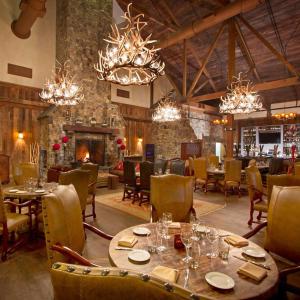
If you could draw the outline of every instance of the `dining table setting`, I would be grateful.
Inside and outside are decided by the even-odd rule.
[[[190,223],[171,222],[169,217],[169,221],[159,221],[155,223],[148,223],[127,228],[120,232],[111,240],[109,248],[109,256],[111,264],[119,268],[133,270],[154,275],[164,280],[170,284],[177,284],[190,290],[195,294],[217,299],[258,299],[272,295],[277,287],[278,271],[275,261],[264,249],[252,242],[238,235],[204,223],[198,220]]]

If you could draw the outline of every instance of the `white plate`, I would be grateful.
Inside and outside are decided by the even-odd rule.
[[[205,277],[206,281],[211,285],[214,287],[221,289],[231,289],[234,287],[235,283],[233,279],[227,275],[223,273],[217,272],[210,272],[205,275]]]
[[[144,227],[136,227],[133,229],[133,233],[137,235],[142,236],[150,235],[151,233],[151,232],[148,228]]]
[[[18,189],[12,189],[7,192],[13,193],[18,192]]]
[[[24,190],[23,190],[19,190],[15,193],[18,194],[24,194],[28,192]]]
[[[145,262],[149,260],[150,258],[150,253],[148,251],[144,250],[133,250],[128,254],[128,258],[133,261],[141,263],[141,262]]]
[[[256,258],[264,258],[265,256],[265,251],[262,250],[262,249],[251,247],[245,247],[247,248],[243,248],[243,253],[249,256]]]
[[[39,189],[34,191],[36,192],[34,193],[44,193],[46,191],[43,189]]]

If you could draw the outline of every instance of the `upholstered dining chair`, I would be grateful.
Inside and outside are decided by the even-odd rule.
[[[84,170],[90,171],[89,183],[88,188],[88,195],[87,202],[88,206],[90,203],[92,206],[92,214],[86,215],[84,216],[87,217],[93,216],[94,220],[96,218],[95,205],[96,189],[98,177],[99,165],[97,164],[90,163],[86,163],[81,166],[81,169]]]
[[[135,166],[135,162],[127,160],[125,160],[123,164],[124,170],[124,189],[123,196],[122,200],[128,199],[132,199],[130,198],[133,197],[132,203],[139,199],[139,186],[137,183],[136,173]]]
[[[208,162],[209,166],[212,165],[216,168],[218,168],[219,164],[219,157],[215,155],[209,155],[208,158]]]
[[[54,290],[54,296],[56,300],[89,300],[93,299],[106,300],[114,300],[118,299],[127,300],[134,300],[138,299],[149,300],[180,300],[195,299],[208,300],[208,298],[195,294],[177,284],[172,284],[152,275],[141,273],[131,270],[124,270],[116,268],[103,268],[99,267],[89,268],[83,266],[67,264],[58,262],[53,265],[51,271],[51,279]]]
[[[273,158],[270,160],[269,167],[269,174],[272,175],[282,174],[284,169],[284,167],[283,162],[284,162],[283,158]]]
[[[250,166],[245,169],[246,173],[247,182],[249,198],[250,202],[250,217],[248,221],[248,225],[252,225],[253,221],[253,215],[254,211],[258,211],[259,212],[257,217],[257,221],[261,219],[262,213],[267,213],[268,207],[268,200],[262,197],[267,196],[266,192],[264,189],[262,181],[261,173],[260,173],[258,168],[254,165],[253,165],[251,166]]]
[[[171,212],[173,217],[173,222],[189,222],[190,214],[194,214],[195,216],[195,211],[193,207],[193,178],[189,176],[182,176],[171,174],[167,175],[157,176],[151,176],[150,200],[151,206],[151,221],[154,222],[161,218],[164,212]]]
[[[238,191],[238,195],[240,198],[240,190],[241,176],[242,162],[239,160],[229,160],[225,162],[225,175],[224,180],[222,180],[218,181],[218,183],[223,190],[226,198],[229,189],[235,189],[235,187]]]
[[[184,176],[185,174],[185,161],[183,160],[178,159],[170,161],[170,174],[174,174]]]
[[[20,204],[7,200],[3,201],[3,197],[1,183],[0,184],[0,235],[2,235],[2,251],[1,258],[4,262],[7,258],[7,254],[14,252],[17,248],[23,244],[26,240],[23,235],[19,237],[21,238],[15,239],[15,235],[17,231],[27,226],[28,226],[30,234],[32,227],[32,223],[31,210],[32,200],[29,200]],[[27,207],[28,209],[28,214],[23,214],[6,211],[6,207],[4,206],[16,208],[20,208]],[[9,240],[11,234],[13,243],[9,246]]]
[[[82,211],[83,218],[85,221],[85,212],[87,204],[89,185],[90,175],[90,171],[84,170],[77,169],[61,173],[59,177],[59,184],[62,185],[66,185],[73,184],[77,193],[79,198]]]
[[[13,172],[13,177],[16,185],[23,185],[26,181],[28,179],[32,177],[33,178],[37,178],[38,176],[38,165],[33,163],[28,162],[26,163],[13,164],[13,168],[12,166]]]
[[[188,160],[189,174],[189,176],[193,176],[194,174],[194,159],[193,157],[189,157]]]
[[[166,172],[167,167],[168,163],[168,160],[162,159],[156,159],[154,163],[154,170],[157,175],[161,169],[162,174],[165,174]]]
[[[194,191],[202,187],[205,193],[207,193],[208,188],[208,184],[216,184],[216,180],[214,178],[210,178],[207,173],[208,163],[207,164],[207,159],[203,157],[204,158],[200,158],[194,159],[194,176],[195,180],[194,183]]]
[[[264,245],[266,251],[276,254],[275,259],[280,270],[279,274],[280,282],[280,293],[282,294],[286,289],[300,295],[300,240],[300,220],[299,216],[300,206],[299,196],[300,192],[300,187],[287,187],[273,186],[271,198],[269,204],[267,222],[262,223],[244,236],[246,238],[250,238],[263,228],[266,227],[266,235]],[[280,295],[278,299],[285,299],[284,296]]]
[[[44,229],[49,266],[58,261],[63,262],[74,262],[88,266],[97,266],[82,256],[85,247],[86,241],[84,229],[88,229],[103,238],[111,240],[112,236],[106,234],[97,228],[82,221],[82,213],[80,201],[78,195],[74,186],[71,184],[69,185],[60,185],[50,194],[45,195],[42,199],[42,212],[44,223]]]
[[[150,201],[150,181],[151,175],[154,175],[154,164],[153,162],[145,161],[140,163],[140,200],[139,205],[141,205],[144,200],[149,201]]]

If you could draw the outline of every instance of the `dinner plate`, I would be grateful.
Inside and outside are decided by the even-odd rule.
[[[231,289],[234,287],[235,283],[233,279],[229,276],[223,273],[217,272],[210,272],[205,275],[205,278],[208,283],[214,287],[221,289]]]
[[[34,191],[36,192],[34,193],[44,193],[46,191],[43,189],[39,189]]]
[[[246,247],[244,248],[243,249],[243,253],[249,256],[256,258],[264,258],[265,256],[265,251],[264,251],[261,249],[253,247]]]
[[[144,227],[136,227],[133,229],[133,233],[140,236],[146,236],[151,234],[151,232],[148,228]]]
[[[133,250],[128,254],[128,258],[133,261],[135,262],[139,262],[139,263],[148,261],[150,258],[150,253],[148,251],[144,250]]]
[[[28,192],[24,190],[23,190],[19,190],[15,193],[20,194],[24,194]]]
[[[7,192],[13,193],[18,192],[18,189],[12,189]]]

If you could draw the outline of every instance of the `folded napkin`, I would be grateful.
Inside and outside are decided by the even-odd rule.
[[[244,275],[258,282],[259,282],[267,276],[267,271],[264,269],[249,262],[248,262],[239,268],[237,272],[240,274]]]
[[[167,226],[170,228],[173,229],[180,229],[181,227],[180,223],[178,222],[173,222]]]
[[[138,241],[136,237],[132,236],[124,236],[118,241],[118,245],[120,246],[132,248],[137,242]]]
[[[178,278],[179,272],[178,270],[167,267],[161,266],[156,266],[151,272],[151,274],[160,278],[164,280],[170,281],[171,282],[176,283],[176,282]]]
[[[241,237],[237,236],[231,236],[233,235],[226,237],[224,240],[228,243],[235,247],[239,247],[238,248],[246,246],[250,243],[245,239]]]

